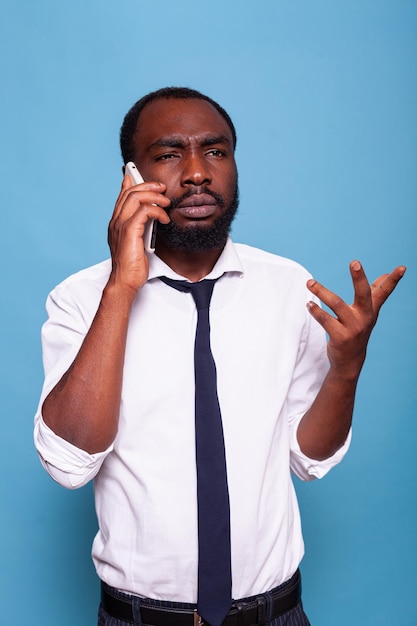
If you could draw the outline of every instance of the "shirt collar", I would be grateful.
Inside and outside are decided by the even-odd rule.
[[[243,267],[233,243],[229,237],[225,246],[213,269],[205,278],[210,279],[216,279],[226,273],[233,273],[240,276],[243,275]],[[154,279],[163,276],[174,279],[184,279],[184,277],[175,273],[172,269],[155,254],[148,255],[149,263],[149,271],[148,280]]]

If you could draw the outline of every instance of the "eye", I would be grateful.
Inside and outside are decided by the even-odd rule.
[[[207,152],[207,155],[217,157],[222,157],[226,156],[226,152],[224,150],[216,149],[212,149]]]
[[[161,161],[168,160],[176,158],[178,158],[178,155],[174,153],[164,153],[166,154],[159,155],[155,157],[155,161]]]

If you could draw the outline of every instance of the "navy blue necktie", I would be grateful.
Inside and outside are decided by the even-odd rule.
[[[215,280],[205,280],[195,283],[184,281],[177,281],[161,277],[163,282],[181,291],[190,291],[195,301],[198,315],[194,351],[195,381],[195,416],[197,483],[199,556],[198,563],[198,593],[197,612],[211,626],[220,626],[231,606],[231,584],[230,510],[222,420],[217,392],[216,368],[210,345],[210,331],[209,308]]]

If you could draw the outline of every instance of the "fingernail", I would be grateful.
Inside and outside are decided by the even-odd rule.
[[[316,283],[317,282],[313,279],[309,279],[307,282],[307,287],[309,288],[313,287]]]
[[[357,260],[352,262],[351,266],[354,271],[359,271],[361,269],[361,265],[359,261],[358,262]]]

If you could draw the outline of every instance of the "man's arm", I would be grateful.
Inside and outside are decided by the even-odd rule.
[[[154,218],[164,223],[169,222],[168,214],[160,207],[168,207],[170,202],[163,194],[166,186],[161,183],[147,183],[133,187],[130,178],[126,175],[109,226],[109,242],[112,259],[112,270],[94,319],[75,360],[45,400],[42,410],[43,420],[57,435],[91,454],[106,450],[113,441],[117,433],[127,332],[131,308],[138,292],[148,278],[148,262],[142,239],[145,224],[148,218]]]
[[[368,341],[382,305],[393,291],[407,269],[403,266],[399,266],[389,274],[382,275],[370,286],[363,269],[359,261],[353,261],[350,266],[354,289],[354,303],[350,306],[340,298],[312,279],[307,282],[308,289],[333,311],[335,318],[312,302],[308,304],[309,312],[322,326],[328,334],[329,338],[327,349],[330,365],[330,369],[314,402],[300,422],[297,433],[298,442],[303,453],[311,459],[323,460],[331,456],[344,444],[351,425],[356,388],[360,372],[365,359]]]

